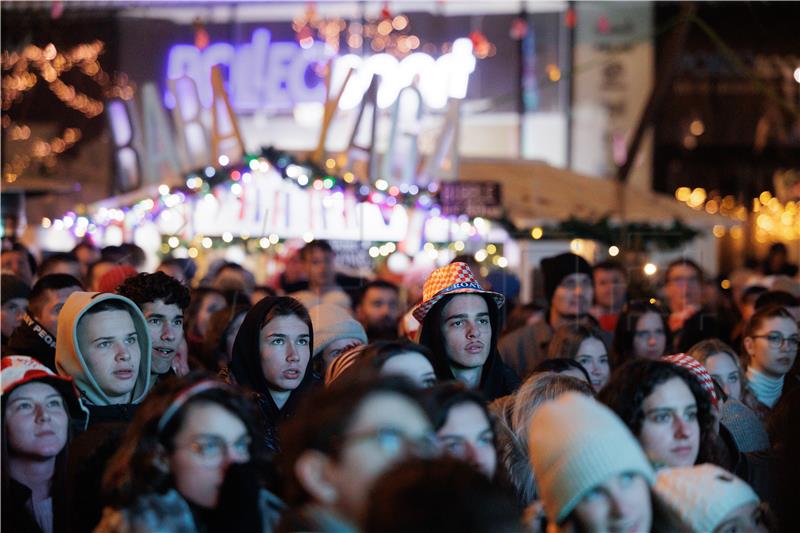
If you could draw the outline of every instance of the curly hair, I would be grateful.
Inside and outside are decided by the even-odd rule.
[[[645,416],[643,405],[645,400],[652,394],[657,387],[674,378],[680,378],[689,388],[695,399],[698,411],[698,420],[700,431],[700,445],[696,464],[708,462],[718,464],[722,461],[716,442],[715,420],[710,397],[699,381],[688,370],[669,362],[644,359],[635,359],[624,364],[612,373],[610,380],[597,396],[597,400],[611,408],[623,421],[637,438],[640,436]]]
[[[162,300],[167,305],[176,304],[180,309],[184,310],[188,307],[190,299],[189,289],[174,278],[162,272],[140,273],[125,280],[117,289],[117,293],[134,301],[140,309],[146,303]]]
[[[151,391],[138,409],[134,418],[127,430],[118,450],[111,459],[103,477],[102,489],[114,506],[127,507],[139,496],[153,492],[162,493],[171,487],[172,477],[165,463],[165,457],[174,451],[174,438],[181,429],[190,407],[205,404],[216,404],[240,419],[244,424],[251,438],[250,451],[251,461],[258,465],[267,465],[266,454],[263,448],[262,428],[254,406],[241,392],[220,382],[220,387],[197,393],[183,404],[160,431],[158,426],[164,413],[184,390],[201,381],[212,379],[206,372],[195,371],[181,378],[175,378],[161,382]]]

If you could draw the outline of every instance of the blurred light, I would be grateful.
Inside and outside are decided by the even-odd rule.
[[[691,122],[690,127],[690,133],[695,136],[699,136],[703,134],[705,130],[703,122],[700,119],[696,119]]]
[[[705,208],[706,212],[710,214],[715,214],[718,212],[719,208],[718,202],[716,200],[712,199],[713,200],[710,200],[706,203]]]
[[[276,234],[274,233],[269,235],[269,239],[270,243],[275,244],[277,244],[279,240],[279,236]]]
[[[242,193],[242,186],[238,183],[233,183],[231,186],[231,192],[236,196],[240,196]]]
[[[731,285],[731,284],[730,280],[726,279],[723,279],[720,284],[721,288],[725,290],[726,290],[730,289]]]
[[[229,232],[224,232],[222,236],[222,240],[227,243],[229,243],[232,241],[233,237],[231,233]]]
[[[380,251],[378,247],[376,246],[372,246],[369,250],[369,254],[371,258],[376,258],[380,255]]]
[[[657,301],[656,298],[650,298],[649,301],[650,304],[655,305],[656,305]]]
[[[355,177],[353,173],[348,171],[344,173],[343,177],[345,182],[347,183],[351,183],[354,181]]]
[[[296,178],[301,175],[302,171],[302,169],[300,166],[293,164],[287,166],[286,171],[286,175],[291,178]]]
[[[506,268],[508,265],[508,259],[502,256],[500,257],[499,257],[497,261],[497,265],[501,268]]]
[[[701,188],[695,188],[692,192],[689,198],[688,205],[694,208],[700,207],[706,200],[707,196],[705,189]]]
[[[718,238],[722,238],[725,234],[726,231],[724,226],[720,225],[714,225],[713,229],[712,231],[714,236]]]
[[[686,135],[683,140],[683,144],[686,149],[692,150],[697,147],[698,142],[696,137],[691,135]]]
[[[643,272],[648,276],[652,276],[653,275],[657,272],[657,268],[655,264],[651,263],[646,263],[643,268]]]
[[[541,239],[543,235],[543,231],[541,227],[534,227],[531,232],[531,234],[532,238],[536,240]]]
[[[375,181],[375,186],[378,190],[383,191],[385,191],[388,187],[389,186],[387,181],[383,179],[379,179]]]
[[[171,248],[177,248],[180,244],[180,240],[175,236],[173,236],[168,239],[168,243]]]
[[[794,74],[794,78],[797,83],[800,83],[800,67],[799,67],[795,69]]]
[[[679,187],[675,192],[675,196],[678,201],[684,202],[688,201],[691,194],[691,189],[688,187]]]
[[[267,237],[263,237],[259,240],[259,244],[261,248],[265,249],[269,247],[271,243]]]
[[[302,186],[306,186],[307,185],[309,180],[308,176],[304,175],[300,175],[297,179],[297,183]]]
[[[454,244],[454,249],[459,252],[463,251],[465,247],[465,245],[463,241],[456,241]]]
[[[211,168],[210,166],[205,168],[204,173],[208,179],[212,177],[216,174],[216,170],[212,167]]]
[[[304,241],[304,242],[309,243],[313,241],[314,240],[314,236],[313,233],[309,232],[305,232],[302,237]]]
[[[570,243],[570,248],[573,252],[577,254],[581,252],[583,248],[583,244],[584,244],[582,239],[573,239]]]
[[[220,166],[227,166],[230,162],[230,161],[229,157],[225,155],[221,155],[218,159],[218,162]]]
[[[476,261],[481,262],[483,262],[488,257],[488,253],[485,249],[481,249],[476,252],[474,256]]]
[[[611,245],[608,250],[608,254],[612,257],[616,257],[620,252],[620,250],[617,246]]]
[[[332,158],[328,158],[330,159],[327,159],[325,164],[326,168],[330,169],[334,169],[336,165],[336,161]]]
[[[548,78],[553,82],[558,82],[561,78],[561,72],[559,68],[555,64],[551,64],[547,66]]]
[[[42,220],[41,224],[42,228],[50,228],[52,224],[52,222],[50,218],[44,217]]]
[[[158,191],[161,196],[165,196],[169,194],[170,192],[170,188],[167,184],[163,184],[158,187]]]
[[[759,196],[759,200],[763,205],[767,205],[772,196],[770,192],[765,190]]]
[[[730,234],[733,239],[741,239],[743,236],[743,230],[741,226],[735,226],[730,229]]]
[[[190,247],[187,252],[190,258],[195,258],[198,256],[199,252],[197,248],[195,247]]]
[[[201,242],[202,246],[207,249],[211,248],[213,243],[212,239],[208,237],[204,237]]]
[[[497,248],[496,245],[492,244],[489,244],[486,248],[486,250],[490,256],[496,253],[497,252]]]

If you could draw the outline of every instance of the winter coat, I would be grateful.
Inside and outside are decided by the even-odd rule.
[[[152,493],[139,497],[131,506],[121,509],[105,508],[100,522],[94,530],[94,533],[200,533],[206,529],[206,524],[198,524],[190,506],[176,490],[170,489],[164,494]],[[259,492],[259,504],[262,521],[262,532],[267,533],[273,531],[283,509],[284,505],[277,497],[265,490]]]
[[[56,343],[56,337],[48,331],[31,315],[30,311],[26,311],[19,326],[13,331],[3,352],[3,356],[10,355],[27,355],[36,359],[52,370],[56,371],[55,361]]]
[[[303,378],[297,388],[292,391],[283,407],[279,408],[270,394],[270,387],[263,374],[261,365],[260,334],[264,318],[278,302],[291,298],[285,297],[266,297],[249,310],[237,334],[233,347],[230,371],[236,383],[250,390],[263,418],[265,430],[265,443],[269,451],[276,452],[280,450],[278,435],[278,429],[282,422],[291,417],[300,399],[320,382],[320,377],[313,373],[310,358]],[[313,353],[313,330],[309,328],[309,354]]]

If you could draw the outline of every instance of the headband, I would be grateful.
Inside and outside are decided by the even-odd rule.
[[[177,395],[173,401],[165,411],[158,422],[157,428],[159,432],[162,432],[166,426],[179,410],[193,397],[205,391],[216,389],[228,389],[228,385],[209,379],[205,379],[187,388]]]

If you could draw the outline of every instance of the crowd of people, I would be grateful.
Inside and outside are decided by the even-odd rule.
[[[727,293],[705,279],[703,270],[690,259],[678,259],[666,267],[662,288],[642,299],[630,297],[625,266],[609,261],[592,265],[576,254],[564,253],[541,260],[542,302],[519,304],[519,285],[501,272],[484,277],[467,256],[432,271],[420,286],[337,274],[331,244],[319,240],[306,244],[267,285],[256,285],[254,274],[235,262],[214,263],[201,280],[191,259],[166,258],[154,272],[141,272],[144,255],[134,244],[99,249],[84,241],[69,253],[52,253],[40,263],[19,243],[2,250],[2,530],[6,532],[79,533],[315,531],[338,532],[453,531],[606,532],[690,531],[723,533],[800,531],[796,482],[800,477],[800,332],[800,286],[786,257],[766,261],[762,271],[737,272]]]

